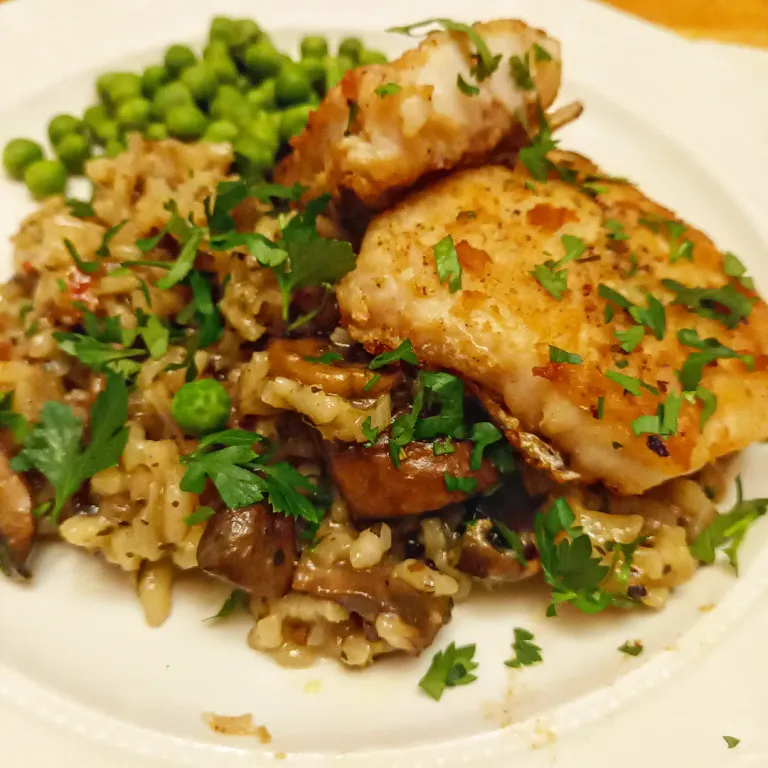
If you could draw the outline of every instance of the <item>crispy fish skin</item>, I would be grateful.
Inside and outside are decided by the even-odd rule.
[[[330,90],[316,111],[311,114],[306,130],[291,141],[294,150],[275,171],[276,181],[289,185],[298,182],[308,187],[307,198],[330,192],[333,198],[357,199],[370,208],[383,209],[399,190],[405,189],[428,173],[482,163],[501,143],[522,143],[527,139],[518,119],[522,111],[532,113],[537,96],[544,109],[551,105],[559,89],[561,70],[559,42],[517,20],[500,20],[473,25],[494,54],[503,54],[495,74],[478,83],[470,72],[474,49],[465,33],[433,32],[417,47],[390,64],[366,66],[349,71],[339,84]],[[537,44],[552,57],[541,62],[533,52],[529,57],[535,90],[521,90],[510,73],[509,56],[525,56]],[[464,94],[457,85],[457,75],[480,90],[475,96]],[[376,95],[376,89],[389,83],[401,89],[389,95]]]
[[[756,294],[724,273],[723,256],[705,235],[688,224],[676,242],[665,225],[649,226],[638,219],[678,221],[672,212],[650,200],[631,184],[612,180],[586,159],[572,153],[551,152],[549,158],[580,173],[578,184],[563,183],[553,172],[547,182],[531,184],[527,169],[496,166],[460,171],[404,199],[397,207],[375,218],[364,239],[356,269],[341,282],[337,293],[343,321],[353,337],[372,349],[393,348],[408,337],[424,365],[449,369],[496,397],[525,430],[547,440],[584,482],[602,481],[621,494],[638,494],[672,477],[693,472],[710,461],[768,437],[768,307]],[[701,385],[717,396],[717,411],[700,429],[701,402],[682,402],[676,435],[665,438],[635,435],[630,425],[637,416],[654,414],[667,394],[681,392],[677,372],[694,349],[679,343],[677,331],[694,328],[703,340],[712,336],[735,351],[755,355],[754,371],[737,359],[720,359],[704,368]],[[732,287],[753,302],[750,315],[733,328],[672,303],[676,295],[661,284],[667,278],[691,287]],[[615,334],[636,324],[620,307],[611,321],[605,321],[606,300],[598,294],[602,283],[644,308],[649,293],[666,305],[666,332],[660,341],[648,329],[636,349],[627,355]],[[564,256],[563,234],[579,237],[587,248],[579,259],[566,264],[568,289],[559,302],[530,274],[538,264]],[[452,235],[462,269],[462,287],[454,293],[439,282],[433,248],[445,235]],[[607,370],[638,378],[659,390],[658,396],[644,388],[637,397],[604,375]],[[582,357],[583,364],[550,363],[549,344]],[[693,244],[692,260],[670,260],[670,250],[685,237]],[[600,177],[598,195],[586,193],[579,183],[589,176]]]

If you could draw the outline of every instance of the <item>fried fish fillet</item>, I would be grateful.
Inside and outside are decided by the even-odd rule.
[[[575,154],[554,151],[548,156],[561,169],[545,182],[532,182],[525,168],[496,166],[460,171],[406,198],[395,209],[379,215],[368,229],[355,270],[343,280],[337,291],[343,319],[352,336],[371,349],[394,348],[407,337],[424,365],[451,370],[469,382],[514,443],[521,429],[539,436],[560,452],[585,483],[600,480],[619,493],[636,495],[672,477],[692,472],[710,461],[768,436],[768,308],[739,274],[732,256],[721,254],[706,236],[651,200],[631,184],[604,176],[594,164]],[[748,358],[714,359],[703,367],[698,393],[681,398],[679,372],[698,344],[712,350],[714,342],[696,341],[711,339]],[[461,286],[454,292],[438,278],[434,245],[451,235],[462,270]],[[570,249],[573,257],[579,240],[585,248],[573,261],[553,266]]]
[[[308,188],[308,198],[328,192],[335,198],[354,197],[370,208],[384,208],[397,191],[408,187],[428,173],[481,163],[502,143],[519,145],[527,139],[518,119],[523,112],[532,115],[537,99],[545,109],[553,103],[560,85],[560,49],[557,41],[517,20],[499,20],[473,25],[494,56],[501,56],[497,70],[481,81],[472,74],[474,47],[465,33],[433,32],[417,47],[390,64],[367,66],[349,71],[312,114],[304,132],[292,140],[293,151],[276,170],[276,181],[289,185],[298,182]],[[532,82],[512,72],[510,61],[512,56],[527,60]],[[458,75],[477,94],[459,88]]]

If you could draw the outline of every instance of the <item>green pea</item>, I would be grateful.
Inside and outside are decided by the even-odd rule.
[[[256,109],[261,110],[272,110],[276,108],[275,92],[276,78],[270,78],[248,92],[246,96],[249,104]]]
[[[253,79],[258,82],[277,74],[281,66],[281,57],[272,44],[268,39],[264,38],[248,46],[245,52],[244,61],[246,69]]]
[[[359,66],[365,66],[377,64],[385,64],[389,61],[387,55],[380,51],[364,49],[359,56],[358,62]]]
[[[22,138],[16,138],[8,142],[3,151],[3,164],[7,172],[11,178],[18,180],[23,179],[25,170],[28,166],[43,159],[44,155],[42,147],[37,143],[31,140]]]
[[[203,103],[207,102],[213,98],[216,92],[218,86],[217,79],[215,74],[208,64],[202,62],[194,64],[183,71],[180,80],[189,90],[193,98],[199,103]]]
[[[363,43],[358,37],[347,37],[341,41],[338,51],[339,56],[344,56],[357,63],[363,50]]]
[[[262,37],[263,33],[261,28],[256,22],[251,19],[240,19],[234,23],[234,32],[231,44],[232,48],[244,50],[249,44],[257,41]]]
[[[93,105],[85,110],[83,114],[83,121],[93,134],[95,131],[95,126],[110,119],[106,108],[102,105]]]
[[[55,146],[55,150],[60,160],[70,174],[82,174],[84,163],[90,156],[90,145],[87,138],[81,134],[71,133],[62,138]]]
[[[326,80],[326,67],[324,61],[319,58],[304,58],[300,60],[299,65],[304,71],[308,78],[313,88],[319,93],[324,93]]]
[[[167,127],[164,123],[156,122],[151,124],[147,127],[145,135],[148,140],[155,141],[161,141],[167,139],[169,135]]]
[[[85,129],[84,123],[78,118],[72,115],[66,114],[60,114],[51,119],[48,125],[48,136],[52,145],[56,145],[65,135],[72,133],[82,133]]]
[[[276,113],[274,120],[272,114],[262,113],[249,122],[245,129],[245,134],[265,145],[270,147],[275,153],[279,147],[280,141],[280,122],[282,118]]]
[[[326,38],[322,36],[307,36],[302,39],[300,49],[302,58],[322,58],[328,54],[328,43]]]
[[[326,92],[338,84],[341,80],[346,72],[355,67],[354,62],[345,56],[340,56],[335,58],[329,57],[325,58],[326,72]]]
[[[281,115],[280,136],[283,142],[287,142],[294,136],[300,133],[305,129],[309,115],[314,109],[314,105],[310,104],[303,104],[286,109]]]
[[[201,112],[197,106],[189,104],[172,107],[166,114],[166,123],[170,135],[175,138],[183,140],[196,140],[202,135],[207,125],[207,120],[205,115]]]
[[[63,163],[58,160],[39,160],[27,166],[24,172],[24,181],[32,195],[37,199],[42,199],[57,194],[62,194],[66,188],[67,171]]]
[[[164,66],[160,65],[154,65],[146,68],[142,75],[142,92],[146,98],[150,99],[154,97],[161,86],[170,81],[170,75]]]
[[[149,119],[151,107],[150,101],[144,98],[134,98],[120,103],[116,115],[118,127],[123,131],[128,132],[134,130],[141,130],[149,123]]]
[[[108,158],[114,158],[126,151],[126,145],[118,139],[115,138],[110,140],[106,143],[105,152]]]
[[[164,62],[167,69],[171,76],[178,76],[185,69],[195,64],[197,58],[192,49],[185,45],[176,44],[169,47],[165,55]]]
[[[214,143],[232,142],[239,136],[239,130],[237,126],[231,122],[226,120],[217,120],[208,125],[203,136],[203,140]]]
[[[111,73],[103,98],[106,103],[113,107],[128,99],[142,96],[142,81],[140,76],[136,74],[128,72],[118,72],[116,73]]]
[[[229,46],[234,36],[235,26],[235,20],[222,16],[217,16],[212,19],[210,27],[209,36],[209,41],[222,41],[225,45]]]
[[[171,108],[182,105],[189,105],[194,103],[192,96],[186,86],[182,83],[178,81],[161,86],[154,98],[152,104],[152,115],[153,119],[160,121],[164,119],[166,114]]]
[[[282,106],[288,106],[304,102],[311,94],[312,86],[308,76],[302,67],[292,62],[283,67],[277,77],[275,87],[275,97],[278,104]]]
[[[203,379],[184,384],[174,395],[171,405],[172,416],[179,426],[188,434],[199,436],[219,430],[225,426],[229,417],[232,405],[230,397],[223,385],[214,379]]]
[[[235,159],[235,166],[239,173],[246,177],[263,176],[275,166],[275,153],[271,147],[249,135],[243,135],[234,143]]]
[[[229,46],[225,40],[218,38],[212,38],[203,50],[203,60],[206,61],[220,57],[229,57]]]
[[[217,55],[206,60],[206,63],[213,73],[218,83],[225,84],[235,83],[239,77],[237,67],[233,60],[227,55]]]
[[[234,85],[224,84],[219,87],[213,100],[210,106],[210,114],[215,119],[219,119],[226,116],[234,105],[242,103],[244,99],[242,94]]]
[[[97,144],[106,145],[111,140],[117,139],[120,133],[116,122],[112,120],[106,119],[92,125],[92,130]]]

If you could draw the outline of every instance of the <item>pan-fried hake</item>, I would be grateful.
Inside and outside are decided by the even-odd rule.
[[[522,164],[512,170],[498,165],[458,172],[403,200],[396,208],[377,217],[368,229],[355,270],[339,285],[338,298],[348,331],[371,349],[392,348],[409,338],[424,365],[452,370],[474,384],[484,403],[517,444],[520,430],[531,431],[553,445],[585,482],[601,480],[620,493],[635,494],[768,436],[768,307],[755,293],[736,256],[720,253],[707,237],[643,195],[631,184],[604,177],[596,166],[577,155],[552,151],[548,157],[556,166],[546,182],[533,182]]]
[[[502,20],[473,25],[494,58],[478,64],[475,46],[464,32],[437,32],[390,64],[374,65],[351,70],[310,116],[306,130],[291,141],[294,150],[275,171],[276,180],[284,184],[302,183],[312,198],[326,192],[336,198],[353,196],[370,208],[384,208],[398,190],[405,189],[430,172],[482,163],[498,146],[527,140],[518,120],[524,110],[532,115],[537,99],[545,109],[553,103],[560,84],[560,53],[557,41],[517,20]]]

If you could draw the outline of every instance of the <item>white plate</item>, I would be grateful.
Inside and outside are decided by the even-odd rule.
[[[261,766],[283,756],[299,765],[362,764],[384,768],[444,765],[593,766],[689,765],[768,764],[758,713],[765,711],[763,640],[768,639],[768,612],[759,604],[768,583],[768,548],[762,548],[768,526],[762,524],[748,538],[741,580],[720,566],[701,571],[661,612],[545,620],[543,591],[530,586],[503,595],[479,596],[458,608],[434,650],[452,641],[478,643],[479,681],[470,686],[448,691],[439,704],[419,694],[415,685],[432,657],[381,663],[360,675],[324,663],[308,671],[284,670],[246,648],[244,618],[211,628],[200,621],[216,610],[224,593],[189,581],[179,586],[171,620],[159,631],[144,627],[136,600],[122,577],[96,560],[62,547],[47,547],[35,561],[35,583],[27,588],[0,582],[0,763],[24,766]],[[564,146],[585,152],[611,172],[628,176],[744,258],[764,290],[768,289],[765,115],[739,90],[738,71],[676,38],[594,5],[578,2],[475,0],[473,17],[518,16],[545,28],[564,42],[565,81],[562,99],[577,97],[586,102],[586,115],[562,135]],[[152,62],[168,42],[200,40],[213,13],[255,15],[284,45],[295,47],[301,31],[364,31],[372,44],[396,51],[405,41],[376,32],[389,25],[437,15],[468,19],[466,2],[318,3],[312,0],[277,3],[193,0],[110,2],[103,0],[20,0],[0,10],[0,146],[14,134],[43,138],[46,120],[57,111],[78,111],[88,104],[96,72]],[[271,746],[213,735],[202,722],[201,713],[250,714],[273,733]],[[21,186],[0,182],[0,262],[7,270],[11,252],[6,240],[30,205]],[[545,664],[521,671],[504,668],[515,625],[532,629],[544,652]],[[767,447],[758,445],[743,458],[743,475],[748,494],[768,496]],[[640,637],[647,651],[635,660],[617,652],[617,645]],[[726,752],[724,733],[742,738],[738,751]]]

